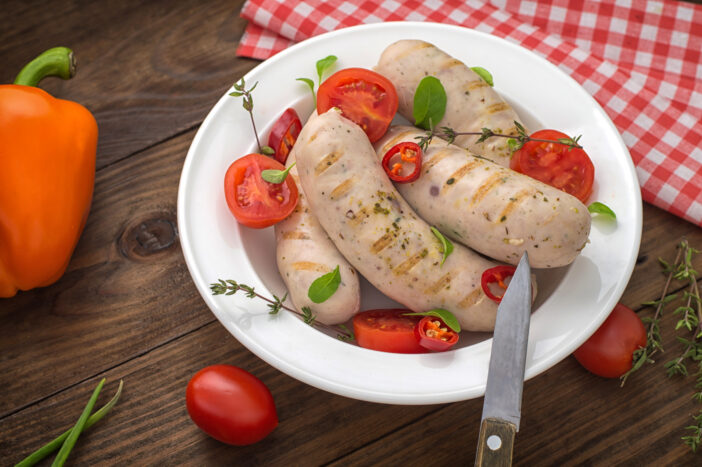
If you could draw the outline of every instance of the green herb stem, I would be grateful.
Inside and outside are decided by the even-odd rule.
[[[306,323],[338,333],[338,337],[343,340],[354,338],[347,331],[341,328],[315,321],[314,317],[308,307],[302,307],[306,309],[302,313],[293,308],[288,306],[283,303],[287,297],[287,293],[282,299],[274,296],[273,300],[260,294],[255,292],[254,288],[247,285],[238,283],[233,280],[226,280],[218,279],[218,282],[210,284],[210,289],[214,295],[232,295],[239,291],[245,291],[247,297],[252,298],[256,297],[267,302],[272,314],[276,314],[280,309],[284,309],[301,317]]]
[[[15,467],[29,467],[34,465],[46,457],[53,452],[59,449],[73,429],[68,429],[58,437],[43,446],[15,465]],[[91,415],[85,424],[84,430],[88,429],[103,418],[114,406],[121,395],[124,381],[120,380],[118,388],[112,399],[106,404]]]
[[[78,420],[63,443],[57,455],[52,464],[52,467],[59,467],[63,466],[83,430],[106,379],[103,378],[93,392]]]

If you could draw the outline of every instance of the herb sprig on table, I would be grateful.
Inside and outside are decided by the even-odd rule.
[[[227,280],[220,279],[215,283],[209,285],[213,295],[232,295],[242,290],[248,298],[258,298],[264,300],[267,304],[270,314],[278,314],[281,308],[300,316],[306,324],[330,330],[337,333],[337,338],[345,341],[354,340],[353,332],[344,325],[334,326],[329,325],[316,321],[316,317],[313,312],[309,307],[302,307],[301,312],[284,304],[287,297],[287,293],[280,298],[273,294],[273,300],[256,292],[254,288],[245,284],[239,283],[231,279]]]
[[[660,331],[660,326],[664,309],[673,302],[678,306],[671,312],[677,319],[675,330],[686,330],[686,337],[678,335],[677,339],[682,349],[675,358],[664,364],[668,377],[678,376],[687,377],[691,371],[687,366],[693,364],[695,381],[693,399],[698,402],[702,402],[702,303],[698,283],[698,274],[693,267],[692,258],[700,251],[691,247],[685,238],[678,244],[676,257],[672,265],[663,259],[658,259],[667,277],[660,299],[643,304],[656,309],[652,318],[645,317],[641,319],[647,326],[647,346],[634,352],[632,369],[621,377],[622,386],[631,374],[638,370],[646,363],[654,363],[651,357],[660,352],[664,352]],[[690,433],[681,438],[695,452],[702,441],[702,410],[692,417],[695,423],[684,428]],[[672,281],[684,282],[682,293],[669,293]]]

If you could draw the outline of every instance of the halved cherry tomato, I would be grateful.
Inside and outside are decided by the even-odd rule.
[[[590,372],[602,377],[611,378],[620,377],[632,367],[633,361],[633,352],[639,348],[645,347],[647,343],[646,329],[638,315],[631,309],[621,304],[617,304],[609,316],[595,333],[583,344],[573,354],[577,361]]]
[[[415,326],[415,336],[420,345],[426,349],[439,352],[448,350],[458,342],[459,336],[456,332],[449,328],[440,318],[432,316],[426,316]]]
[[[296,112],[293,108],[288,108],[274,124],[269,135],[268,144],[275,152],[274,158],[280,163],[285,164],[288,156],[300,132],[302,127],[300,119]]]
[[[317,97],[317,111],[320,115],[334,107],[339,108],[344,116],[360,126],[368,136],[370,142],[375,142],[383,136],[397,111],[399,102],[397,93],[392,83],[385,77],[368,69],[358,68],[348,68],[339,71],[332,75],[319,86]]]
[[[407,183],[412,182],[418,179],[421,171],[422,153],[421,149],[418,144],[411,142],[402,142],[395,145],[387,151],[382,160],[382,166],[390,179],[395,182],[400,183]],[[407,169],[408,164],[412,170]]]
[[[482,273],[481,282],[482,289],[486,296],[497,303],[500,303],[507,288],[506,279],[514,275],[516,267],[512,266],[500,265],[486,270]],[[503,289],[503,293],[499,296],[495,295],[491,289],[490,284],[497,284],[499,288]]]
[[[224,181],[225,197],[230,210],[239,223],[254,228],[264,228],[274,224],[287,217],[295,208],[298,198],[298,190],[294,180],[288,176],[282,184],[267,183],[261,176],[261,172],[268,169],[285,170],[284,166],[275,160],[260,154],[250,154],[237,160],[231,164],[226,173]]]
[[[209,435],[222,442],[239,446],[249,445],[265,438],[279,423],[273,398],[266,385],[249,372],[231,365],[212,365],[197,372],[188,383],[186,391],[186,405],[188,413],[195,424]]]
[[[380,309],[366,311],[356,314],[353,319],[353,325],[355,337],[359,346],[369,349],[387,352],[402,353],[424,353],[428,350],[421,346],[415,336],[415,328],[421,319],[421,316],[404,316],[403,314],[413,312],[406,309]]]
[[[568,193],[576,197],[585,204],[591,193],[594,179],[594,167],[590,159],[584,150],[570,147],[564,144],[535,141],[529,141],[513,154],[510,163],[510,168]],[[532,138],[555,140],[569,137],[565,134],[555,130],[540,130],[531,135]]]

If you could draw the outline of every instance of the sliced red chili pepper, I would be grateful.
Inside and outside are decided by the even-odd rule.
[[[275,159],[284,165],[288,156],[302,128],[301,122],[296,112],[293,108],[288,108],[274,124],[269,135],[268,144],[275,152]]]
[[[440,318],[433,316],[425,316],[415,327],[415,336],[421,346],[429,350],[441,352],[448,350],[458,342],[459,337],[458,333],[449,328]]]
[[[421,170],[422,152],[420,147],[415,142],[401,142],[390,148],[384,156],[382,162],[382,167],[388,175],[391,180],[398,183],[407,183],[415,181],[419,178]],[[406,167],[412,164],[413,170],[409,171]]]
[[[481,284],[483,291],[487,297],[498,303],[500,303],[504,294],[497,296],[492,292],[489,286],[490,284],[495,283],[501,288],[506,291],[507,287],[505,280],[513,275],[516,270],[516,267],[512,266],[501,265],[485,270],[482,275],[481,280]]]

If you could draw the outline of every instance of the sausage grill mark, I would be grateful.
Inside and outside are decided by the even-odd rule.
[[[330,196],[331,199],[338,199],[348,194],[351,189],[356,181],[355,177],[352,177],[345,180],[331,191]]]
[[[491,105],[486,108],[486,113],[488,114],[492,114],[500,112],[507,110],[511,110],[508,104],[504,102],[500,102],[495,104]]]
[[[496,172],[485,181],[476,191],[472,198],[470,206],[472,206],[480,202],[496,185],[502,181],[503,176],[498,172]]]
[[[431,159],[427,161],[422,163],[422,169],[427,173],[435,165],[439,162],[446,157],[450,155],[451,149],[447,147],[446,149],[438,151],[434,155]]]
[[[476,304],[481,294],[480,288],[476,288],[460,301],[458,305],[462,308],[468,308]]]
[[[355,227],[358,226],[361,222],[369,216],[367,208],[363,205],[354,216],[352,211],[353,217],[349,217],[348,212],[346,217],[349,219],[348,225]]]
[[[449,178],[449,180],[453,179],[453,182],[450,184],[444,184],[441,193],[443,194],[450,189],[451,186],[455,186],[455,182],[469,173],[476,167],[482,163],[477,160],[473,160],[464,165],[454,172]]]
[[[424,293],[430,295],[435,295],[441,290],[449,286],[452,278],[451,272],[449,272],[440,278],[440,279],[424,290]]]
[[[379,253],[381,251],[387,247],[393,242],[394,236],[392,233],[388,232],[380,238],[374,242],[371,248],[371,252],[375,254]]]
[[[309,240],[310,238],[308,234],[304,232],[298,231],[286,231],[282,233],[283,239],[302,240]]]
[[[523,189],[514,196],[509,198],[509,202],[503,210],[498,217],[496,222],[510,214],[519,204],[532,194],[531,190],[527,189]]]
[[[315,175],[318,176],[330,167],[340,159],[342,155],[341,153],[335,151],[328,154],[323,158],[320,161],[315,168]]]
[[[392,272],[397,276],[405,275],[407,273],[425,257],[427,256],[421,252],[419,252],[404,261],[394,268]]]
[[[296,262],[292,264],[293,269],[296,270],[315,271],[321,273],[326,273],[331,271],[328,266],[319,263],[304,261],[300,262]]]

